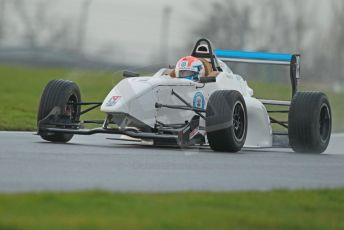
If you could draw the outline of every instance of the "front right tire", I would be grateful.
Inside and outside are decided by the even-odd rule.
[[[63,116],[64,122],[67,121],[71,123],[79,121],[80,115],[80,105],[73,105],[73,103],[77,103],[81,102],[80,90],[76,83],[71,81],[63,80],[52,80],[46,86],[41,97],[37,116],[37,120],[38,132],[42,139],[53,142],[60,142],[65,143],[71,140],[74,134],[55,133],[40,131],[40,122],[47,117],[54,108],[57,108],[60,112],[60,116]],[[63,126],[58,128],[64,128]]]

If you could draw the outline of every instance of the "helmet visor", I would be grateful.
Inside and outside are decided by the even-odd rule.
[[[187,70],[180,70],[179,73],[179,77],[181,78],[185,78],[192,77],[196,75],[198,75],[198,73],[193,71]]]

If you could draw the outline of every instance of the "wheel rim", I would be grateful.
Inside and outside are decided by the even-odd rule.
[[[245,132],[246,121],[244,108],[241,102],[237,102],[234,108],[233,117],[233,126],[234,134],[237,140],[240,141],[243,139]]]
[[[68,116],[71,121],[76,121],[77,117],[78,110],[78,106],[75,104],[79,101],[77,101],[77,97],[75,95],[71,95],[68,100],[64,111],[64,115]]]
[[[329,137],[330,133],[331,125],[331,120],[330,122],[331,117],[330,116],[330,112],[328,106],[325,104],[321,107],[320,114],[319,122],[320,126],[320,136],[323,142],[326,142]]]

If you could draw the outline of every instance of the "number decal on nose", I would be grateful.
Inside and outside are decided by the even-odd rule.
[[[108,102],[107,102],[106,106],[110,106],[108,107],[113,106],[121,99],[121,96],[112,96]]]

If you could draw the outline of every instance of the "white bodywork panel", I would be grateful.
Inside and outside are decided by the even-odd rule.
[[[242,78],[241,76],[233,74],[227,66],[226,71],[219,74],[215,83],[209,83],[205,84],[183,79],[173,78],[167,75],[163,75],[166,69],[162,69],[151,77],[140,77],[124,79],[114,87],[105,99],[101,107],[101,111],[112,115],[120,120],[123,120],[119,126],[133,126],[142,127],[147,126],[154,128],[157,122],[165,124],[180,124],[190,120],[196,114],[192,111],[171,109],[167,108],[155,108],[155,103],[186,106],[176,96],[172,95],[172,90],[193,106],[204,109],[206,108],[208,100],[212,93],[218,90],[235,90],[240,92],[243,96],[246,103],[248,118],[248,127],[245,147],[272,147],[272,131],[268,114],[265,107],[260,101],[253,97],[253,91]],[[135,121],[130,123],[127,119],[122,119],[128,114]],[[201,118],[200,127],[205,126],[205,121]]]

